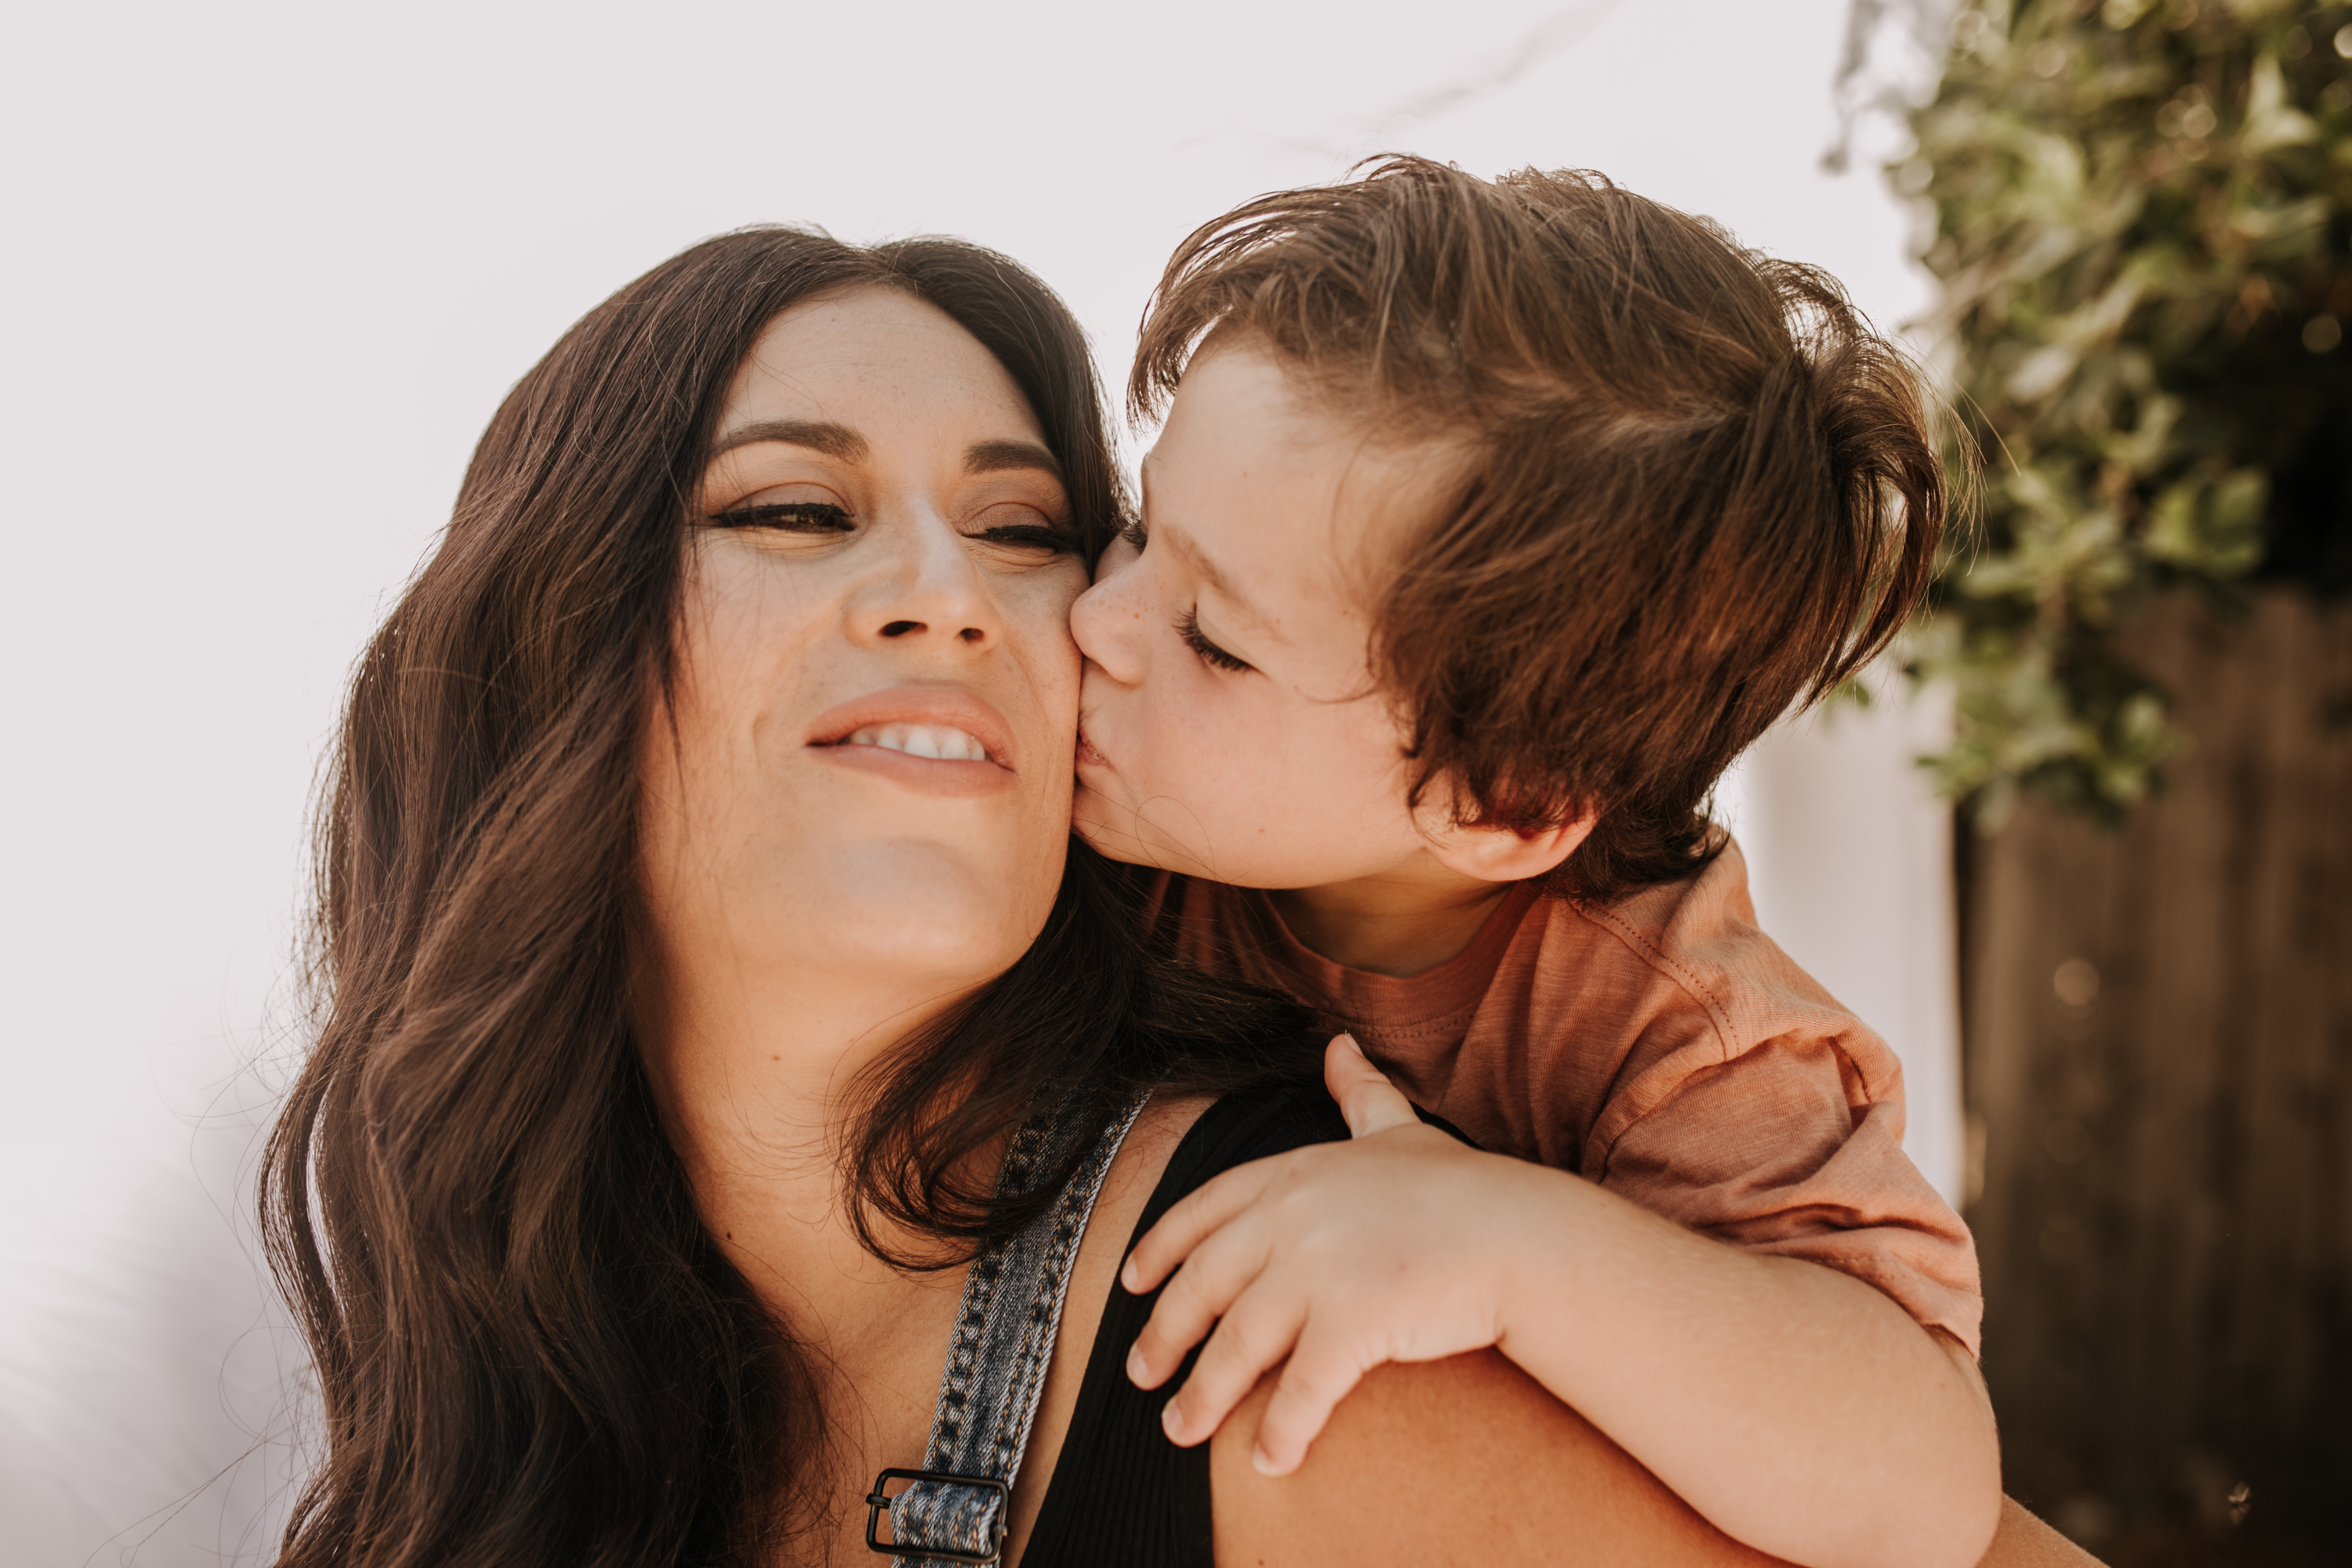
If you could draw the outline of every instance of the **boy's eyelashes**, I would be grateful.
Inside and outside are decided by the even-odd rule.
[[[1200,630],[1197,620],[1197,606],[1189,607],[1178,620],[1176,626],[1179,636],[1194,653],[1212,667],[1234,672],[1247,672],[1253,670],[1255,667],[1230,653],[1209,640]]]
[[[1187,608],[1177,620],[1175,628],[1180,637],[1195,655],[1213,668],[1234,673],[1252,672],[1255,667],[1212,642],[1199,628],[1195,605]],[[1149,537],[1140,517],[1129,519],[1119,529],[1121,539],[1139,553],[1144,551]]]

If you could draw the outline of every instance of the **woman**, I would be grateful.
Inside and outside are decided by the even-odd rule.
[[[1157,1090],[1113,1163],[1076,1261],[1043,1403],[1013,1492],[1008,1562],[1488,1559],[1516,1551],[1641,1563],[1758,1561],[1709,1529],[1582,1423],[1493,1357],[1382,1372],[1349,1399],[1299,1475],[1271,1482],[1248,1468],[1254,1411],[1228,1423],[1204,1462],[1160,1443],[1117,1361],[1148,1308],[1111,1291],[1123,1244],[1149,1215],[1222,1165],[1344,1128],[1283,1082],[1314,1070],[1287,1008],[1155,966],[1107,868],[1066,846],[1077,666],[1064,619],[1119,507],[1090,371],[1076,327],[1045,289],[1003,258],[945,241],[860,250],[787,230],[714,239],[655,269],[579,323],[505,402],[475,455],[447,535],[366,653],[356,678],[320,842],[320,1039],[271,1142],[264,1195],[274,1255],[315,1352],[327,1451],[288,1529],[284,1563],[647,1564],[862,1560],[874,1474],[919,1463],[970,1257],[1026,1226],[1087,1152],[1075,1145],[1024,1197],[994,1193],[1008,1137],[1034,1104],[1060,1106],[1090,1137],[1147,1088]]]

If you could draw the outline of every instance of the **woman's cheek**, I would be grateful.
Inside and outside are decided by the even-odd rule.
[[[1038,683],[1041,704],[1067,707],[1074,729],[1082,656],[1070,629],[1070,609],[1087,584],[1083,563],[1072,556],[1050,572],[1038,574],[1020,584],[1017,600],[1007,606],[1022,626],[1024,660]]]
[[[1057,627],[1067,639],[1071,608],[1090,584],[1085,562],[1075,555],[1057,560],[1050,569],[1034,574],[1029,581],[1030,591],[1037,597],[1036,614]]]

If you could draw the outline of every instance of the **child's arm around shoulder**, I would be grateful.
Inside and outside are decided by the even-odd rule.
[[[1419,1121],[1410,1106],[1343,1036],[1327,1057],[1327,1077],[1356,1138],[1294,1151],[1227,1172],[1181,1201],[1138,1246],[1120,1276],[1130,1290],[1149,1290],[1174,1271],[1128,1364],[1140,1386],[1166,1382],[1191,1346],[1210,1336],[1190,1379],[1169,1405],[1168,1431],[1180,1444],[1204,1441],[1271,1367],[1284,1366],[1258,1425],[1253,1463],[1269,1477],[1295,1470],[1334,1405],[1371,1368],[1387,1362],[1427,1362],[1492,1346],[1619,1444],[1726,1532],[1766,1552],[1816,1568],[1899,1563],[1967,1568],[1981,1556],[2000,1510],[1998,1453],[1989,1403],[1971,1358],[1869,1285],[1816,1264],[1745,1251],[1698,1235],[1571,1174],[1471,1149]]]

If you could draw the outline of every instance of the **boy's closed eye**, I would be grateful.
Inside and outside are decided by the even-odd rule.
[[[1196,605],[1186,609],[1175,625],[1180,638],[1204,662],[1215,668],[1236,673],[1254,672],[1255,667],[1215,644],[1201,629],[1198,619],[1198,608]]]
[[[1237,605],[1244,617],[1265,626],[1265,617],[1248,605],[1236,589],[1232,578],[1203,553],[1199,545],[1180,533],[1171,535],[1173,551],[1182,568],[1202,580],[1218,594]],[[1215,668],[1233,673],[1255,673],[1257,667],[1222,646],[1202,629],[1199,617],[1200,608],[1197,599],[1178,616],[1174,626],[1181,639],[1201,660]],[[1152,533],[1140,518],[1125,522],[1120,531],[1120,540],[1139,556],[1147,551]]]

